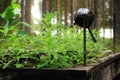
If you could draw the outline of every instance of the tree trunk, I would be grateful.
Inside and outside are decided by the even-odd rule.
[[[104,42],[105,32],[106,20],[105,19],[106,13],[105,15],[106,8],[105,4],[105,0],[103,0],[102,3],[103,4],[102,8],[103,12],[102,10],[103,14],[102,17],[103,15],[102,20],[103,33],[103,40]]]
[[[113,0],[110,0],[109,5],[110,6],[109,11],[110,17],[111,15],[109,26],[110,24],[110,28],[112,28],[113,24]]]
[[[61,4],[60,0],[57,0],[56,4],[58,13],[57,17],[57,21],[60,22],[61,22]]]
[[[47,0],[46,3],[46,11],[49,11],[50,9],[50,4],[49,0]]]
[[[50,9],[49,6],[49,0],[43,0],[42,3],[42,16],[43,18],[45,13],[46,15],[46,12]]]
[[[117,45],[120,44],[120,0],[113,0],[114,2],[114,34],[115,42]]]
[[[74,20],[74,0],[71,0],[71,28],[74,24],[73,22]]]
[[[0,3],[0,13],[4,11],[11,3],[12,0],[1,0]]]
[[[25,22],[25,0],[21,0],[21,22]],[[24,30],[25,29],[24,25],[21,25],[21,30]]]
[[[94,11],[95,15],[94,24],[94,28],[98,29],[99,25],[99,15],[98,8],[99,10],[98,6],[99,8],[98,4],[98,0],[94,0]]]
[[[64,0],[64,20],[66,27],[68,23],[67,22],[68,17],[67,19],[68,14],[67,16],[68,10],[67,6],[68,8],[68,0]]]
[[[91,11],[92,7],[92,0],[88,0],[88,7]]]
[[[0,13],[4,12],[6,8],[10,5],[12,0],[0,0]],[[0,25],[5,25],[5,21],[0,17]]]
[[[31,19],[31,0],[25,0],[25,22],[31,25],[32,24]],[[26,29],[30,36],[32,36],[31,27],[26,27]]]
[[[44,15],[46,12],[46,3],[47,5],[46,0],[43,0],[42,3],[42,17],[44,17]]]
[[[16,0],[16,3],[19,4],[20,2],[20,0]]]
[[[86,1],[84,0],[82,0],[82,6],[85,7],[86,7]]]

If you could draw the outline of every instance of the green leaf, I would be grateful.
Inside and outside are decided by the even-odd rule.
[[[15,68],[20,68],[24,67],[24,65],[19,63],[18,63],[14,65],[17,67]]]
[[[24,30],[19,30],[18,34],[21,36],[29,36],[28,32]]]
[[[0,32],[4,33],[4,30],[0,30]]]
[[[14,60],[10,60],[10,61],[7,62],[9,63],[4,63],[3,67],[1,68],[3,69],[7,68],[12,62]]]
[[[13,26],[20,26],[22,24],[26,27],[33,27],[31,25],[25,22],[20,22],[15,25]]]
[[[48,63],[46,60],[45,62],[37,64],[36,67],[39,68],[45,67]]]

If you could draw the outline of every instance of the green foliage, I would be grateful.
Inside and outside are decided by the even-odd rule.
[[[2,64],[3,69],[7,68],[8,67],[12,67],[21,68],[25,67],[42,68],[46,67],[47,68],[62,68],[73,67],[77,65],[83,64],[83,59],[84,61],[83,54],[83,30],[80,30],[80,32],[78,32],[78,29],[74,28],[68,28],[70,27],[65,28],[61,27],[62,25],[58,23],[53,25],[48,22],[53,17],[53,14],[48,13],[50,14],[43,19],[43,21],[42,25],[39,31],[40,33],[37,35],[33,37],[31,37],[24,31],[19,30],[19,29],[18,25],[22,23],[19,23],[16,25],[9,27],[11,28],[6,27],[2,30],[0,30],[3,34],[2,38],[0,38],[0,64]],[[87,56],[88,63],[95,62],[96,59],[100,57],[103,52],[106,48],[100,43],[95,43],[92,41],[90,36],[88,32],[87,35],[87,47],[88,51]],[[97,38],[98,36],[98,34],[95,30],[94,32],[96,35]],[[48,19],[48,16],[49,16],[50,19]],[[28,26],[30,25],[26,24],[24,25],[28,25]],[[54,31],[54,35],[53,33]]]
[[[16,23],[18,16],[19,18],[20,12],[19,14],[20,6],[17,4],[11,4],[11,5],[7,7],[5,11],[1,14],[0,15],[2,18],[6,20],[6,24],[8,28],[9,27]]]

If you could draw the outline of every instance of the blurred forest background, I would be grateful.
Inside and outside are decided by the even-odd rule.
[[[19,7],[14,7],[17,8],[16,12],[16,13],[14,13],[11,12],[11,15],[9,9],[8,11],[9,17],[11,17],[11,19],[12,20],[8,21],[12,23],[13,20],[19,21],[26,22],[35,26],[31,27],[34,29],[40,28],[39,20],[43,17],[45,16],[43,15],[49,12],[51,13],[56,12],[58,13],[56,17],[53,19],[52,23],[55,24],[57,22],[64,24],[66,26],[70,26],[71,28],[74,24],[74,15],[79,8],[83,8],[83,7],[91,9],[94,14],[95,14],[95,18],[94,22],[92,26],[92,28],[100,29],[103,28],[103,29],[107,28],[112,29],[113,27],[113,0],[1,0],[0,3],[0,13],[6,12],[5,11],[5,9],[9,6],[14,3],[19,5]],[[7,19],[5,19],[5,16],[1,16],[3,17],[0,17],[0,25],[5,25]],[[26,30],[31,34],[31,28],[27,28]],[[23,26],[21,26],[21,29],[25,29],[25,27]],[[16,14],[19,14],[19,16],[16,16]],[[16,17],[16,19],[14,18]],[[7,13],[6,14],[7,16]]]
[[[66,27],[73,27],[74,25],[74,16],[78,9],[81,8],[89,8],[95,15],[94,22],[91,28],[93,29],[97,29],[98,30],[102,29],[103,37],[107,34],[105,29],[109,29],[108,32],[110,33],[109,37],[113,37],[113,14],[114,16],[113,3],[115,1],[111,0],[1,0],[0,3],[0,14],[1,12],[0,23],[1,27],[0,27],[2,30],[3,25],[7,25],[10,26],[19,22],[25,22],[33,26],[31,27],[26,27],[23,25],[20,26],[20,29],[25,30],[31,35],[33,34],[31,33],[39,29],[41,25],[41,19],[45,17],[45,14],[49,13],[53,13],[53,17],[51,21],[51,24],[55,24],[58,23],[62,24]],[[58,14],[55,14],[56,13]]]

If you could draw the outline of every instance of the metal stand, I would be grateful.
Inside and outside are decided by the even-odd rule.
[[[84,66],[86,66],[86,55],[87,51],[86,50],[86,27],[84,27],[83,34],[84,38],[83,42],[84,40]]]
[[[98,42],[97,41],[93,35],[89,27],[88,28],[89,32],[94,42]]]
[[[116,51],[116,14],[114,14],[114,21],[113,34],[113,52],[115,55]]]
[[[86,27],[84,27],[83,34],[84,38],[83,42],[84,40],[84,66],[86,66],[86,57],[87,53],[86,44]],[[98,42],[97,41],[94,37],[89,27],[88,29],[90,34],[94,42]]]
[[[91,28],[89,28],[92,23],[94,19],[94,14],[92,13],[93,12],[86,8],[80,8],[75,15],[74,21],[75,19],[75,24],[76,24],[84,28],[83,31],[83,37],[84,37],[83,41],[84,45],[83,44],[84,50],[84,66],[86,66],[86,57],[87,53],[86,48],[86,28],[88,28],[90,34],[94,42],[96,42],[96,40],[93,35],[90,29]]]

